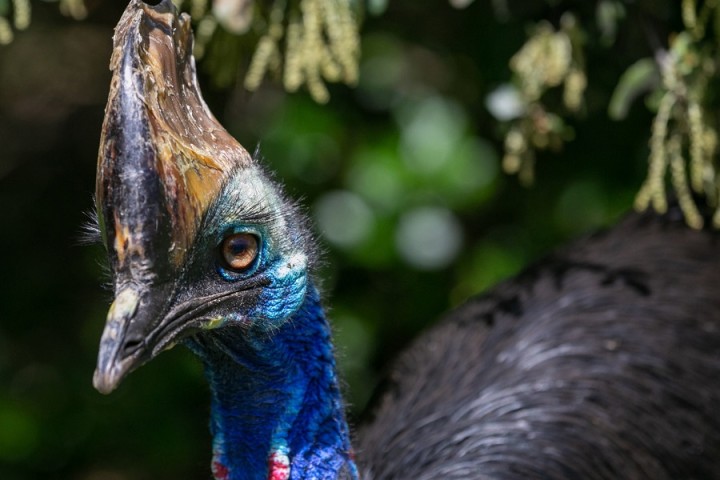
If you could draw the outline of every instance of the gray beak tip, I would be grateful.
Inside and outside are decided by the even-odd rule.
[[[111,393],[130,370],[137,362],[139,355],[123,355],[122,351],[125,344],[128,326],[135,316],[140,299],[140,294],[132,288],[126,288],[119,292],[110,308],[100,344],[96,369],[93,376],[93,385],[100,393],[107,394]]]
[[[93,376],[93,385],[96,390],[101,393],[106,395],[111,393],[117,387],[118,383],[117,379],[105,374],[98,369],[96,369]]]

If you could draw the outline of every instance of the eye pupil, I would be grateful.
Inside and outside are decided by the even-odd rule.
[[[238,233],[230,235],[223,240],[221,247],[221,255],[227,267],[236,271],[241,271],[250,267],[257,256],[258,252],[258,240],[256,236],[248,233]]]

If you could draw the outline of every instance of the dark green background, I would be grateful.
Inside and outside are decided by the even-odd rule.
[[[300,198],[313,216],[324,211],[320,229],[355,232],[341,244],[319,238],[327,250],[321,275],[338,338],[338,353],[353,415],[358,413],[372,391],[382,366],[422,328],[470,295],[510,275],[567,239],[611,222],[629,208],[644,174],[651,115],[640,100],[623,123],[609,121],[605,108],[618,77],[635,59],[652,54],[653,38],[663,43],[680,14],[663,1],[633,2],[613,48],[600,48],[593,16],[596,2],[510,1],[511,18],[498,19],[487,1],[477,1],[465,10],[455,10],[445,1],[392,0],[383,16],[368,18],[364,26],[360,85],[355,89],[333,85],[329,105],[315,105],[305,93],[287,95],[271,83],[253,96],[239,88],[219,89],[203,78],[210,107],[248,149],[257,144],[292,196]],[[79,246],[81,227],[92,204],[97,146],[109,79],[108,65],[112,30],[125,2],[89,1],[90,17],[79,23],[59,16],[57,5],[34,1],[33,25],[0,53],[0,478],[4,480],[46,478],[94,480],[209,478],[208,394],[198,362],[181,346],[134,373],[112,396],[102,396],[90,386],[97,348],[111,292],[103,288],[102,248]],[[534,187],[525,188],[499,170],[503,128],[484,107],[487,94],[510,78],[507,60],[522,44],[531,22],[543,18],[556,22],[567,7],[580,9],[580,20],[588,31],[588,72],[591,82],[583,115],[569,121],[576,138],[561,151],[540,154]],[[417,219],[420,212],[461,226],[462,250],[447,262],[428,270],[407,260],[397,229]],[[446,231],[418,223],[419,236],[442,249]]]

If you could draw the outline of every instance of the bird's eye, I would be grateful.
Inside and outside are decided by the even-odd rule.
[[[258,255],[258,250],[259,244],[257,236],[249,233],[235,233],[224,238],[220,247],[220,253],[226,267],[236,272],[241,272],[248,269],[254,262]]]

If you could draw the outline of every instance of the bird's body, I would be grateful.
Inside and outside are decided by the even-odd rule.
[[[391,479],[481,478],[504,479],[705,479],[720,478],[720,256],[720,238],[714,233],[691,231],[674,208],[670,215],[632,214],[610,230],[572,244],[463,306],[419,339],[398,361],[371,422],[359,432],[355,446],[366,478]]]
[[[304,218],[260,166],[211,116],[196,85],[188,18],[179,17],[168,0],[154,7],[133,0],[117,27],[112,67],[114,74],[101,141],[97,185],[99,223],[110,260],[115,296],[103,335],[94,383],[100,391],[109,392],[131,371],[179,341],[186,344],[202,358],[212,393],[213,473],[218,480],[283,480],[493,478],[609,479],[720,478],[720,421],[714,411],[720,400],[720,272],[715,234],[689,230],[670,215],[634,214],[609,231],[577,243],[464,306],[417,340],[391,371],[371,422],[359,428],[353,450],[337,377],[330,331],[314,280],[315,245]]]

